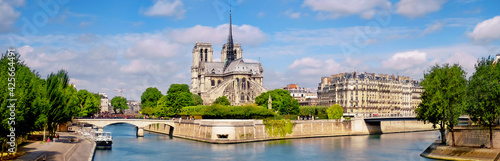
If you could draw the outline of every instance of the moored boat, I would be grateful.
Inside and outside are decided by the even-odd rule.
[[[96,144],[96,148],[111,148],[112,146],[112,137],[111,132],[105,132],[98,131],[94,132],[94,140]]]

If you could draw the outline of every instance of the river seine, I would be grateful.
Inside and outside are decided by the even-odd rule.
[[[284,140],[246,143],[238,144],[212,144],[176,138],[170,138],[165,135],[147,132],[145,130],[144,137],[137,138],[135,134],[135,126],[127,124],[115,124],[104,127],[104,131],[108,132],[112,132],[113,140],[112,150],[96,150],[94,158],[95,161],[105,161],[114,160],[125,161],[129,160],[138,161],[167,160],[179,161],[194,160],[236,160],[240,161],[247,160],[342,160],[393,160],[397,161],[406,160],[412,161],[423,160],[431,160],[418,155],[424,150],[434,141],[438,139],[439,135],[438,131],[407,133],[386,134],[378,135],[350,136]]]

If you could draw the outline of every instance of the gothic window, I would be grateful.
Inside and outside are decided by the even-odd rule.
[[[211,80],[211,86],[215,86],[215,81],[213,80]]]
[[[205,49],[205,62],[207,62],[207,49]]]
[[[246,88],[246,80],[244,77],[242,80],[242,89],[245,90]]]
[[[200,49],[200,61],[203,61],[203,49]]]
[[[242,101],[245,100],[245,97],[243,93],[241,93],[241,99]]]
[[[247,85],[247,89],[250,89],[250,83],[248,81]]]
[[[240,83],[239,82],[239,78],[236,78],[236,86],[234,87],[238,88]]]

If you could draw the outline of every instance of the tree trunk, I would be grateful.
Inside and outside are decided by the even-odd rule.
[[[492,129],[492,125],[490,122],[489,127],[490,141],[490,148],[493,149],[494,148],[493,145],[493,136]]]
[[[452,125],[450,130],[452,135],[452,146],[455,146],[455,143],[454,130]]]
[[[44,126],[44,130],[43,139],[42,141],[45,141],[46,139],[46,126]]]
[[[441,142],[443,145],[446,144],[445,128],[443,124],[445,123],[442,122],[440,126],[441,140]]]

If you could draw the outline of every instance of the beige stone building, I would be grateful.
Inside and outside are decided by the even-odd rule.
[[[306,88],[302,87],[301,87],[297,84],[289,84],[285,87],[282,87],[282,89],[287,90],[294,99],[298,100],[300,106],[314,106],[318,105],[317,99],[318,100],[316,91],[311,91]]]
[[[318,98],[321,106],[322,105],[330,106],[334,104],[339,104],[344,108],[344,112],[349,115],[363,116],[367,117],[372,116],[414,116],[414,110],[421,101],[420,96],[423,90],[418,81],[413,80],[408,77],[404,77],[384,74],[364,73],[359,73],[353,72],[351,73],[342,73],[333,75],[330,77],[322,77],[318,89]]]
[[[254,102],[255,98],[268,90],[263,87],[263,69],[261,63],[252,63],[244,62],[242,57],[243,52],[240,44],[233,42],[231,20],[230,18],[229,34],[227,43],[223,45],[221,52],[221,58],[222,62],[213,62],[213,49],[211,43],[196,43],[192,51],[193,57],[193,63],[191,69],[191,82],[190,91],[201,96],[205,105],[213,103],[218,97],[225,96],[228,98],[232,105],[241,105]]]

